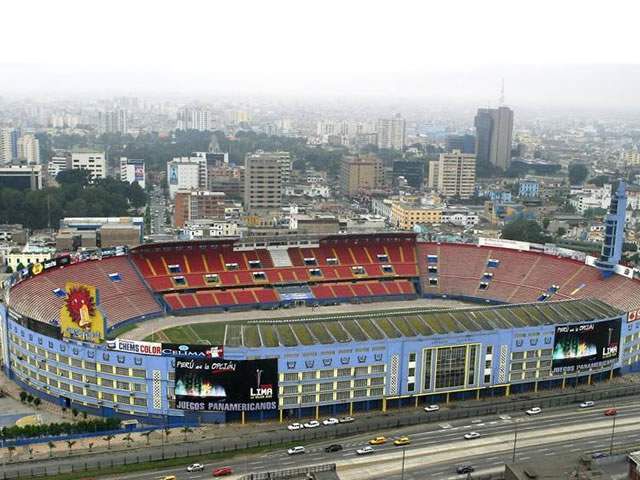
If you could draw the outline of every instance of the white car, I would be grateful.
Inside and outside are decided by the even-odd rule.
[[[347,416],[339,418],[339,423],[350,423],[355,421],[355,418],[354,418],[350,416]]]
[[[293,423],[287,427],[288,430],[293,431],[299,430],[304,428],[302,424],[298,423]]]
[[[479,438],[482,435],[478,432],[473,431],[468,433],[467,432],[464,436],[464,439],[468,439],[467,440]]]
[[[542,409],[539,407],[534,407],[529,409],[524,412],[528,415],[532,416],[533,415],[537,415],[541,413],[542,413]]]
[[[499,418],[504,421],[511,420],[511,416],[509,415],[500,415]]]
[[[204,469],[204,465],[199,463],[196,463],[189,465],[186,470],[189,472],[203,471]]]
[[[374,449],[370,446],[366,446],[356,450],[356,454],[359,455],[365,455],[374,453]]]
[[[340,421],[336,418],[332,418],[329,418],[322,421],[322,424],[326,426],[338,424],[339,422]]]
[[[586,401],[581,403],[580,402],[579,408],[587,408],[592,407],[596,404],[592,401]]]
[[[296,447],[289,448],[287,451],[288,455],[292,455],[301,454],[305,453],[305,447],[303,446],[294,446]]]
[[[424,407],[424,411],[427,412],[432,412],[439,411],[440,408],[439,405],[431,405]]]
[[[313,420],[303,424],[304,428],[316,428],[320,426],[320,423],[317,421]]]

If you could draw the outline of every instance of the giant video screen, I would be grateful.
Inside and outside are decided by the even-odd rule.
[[[621,332],[620,318],[608,321],[556,326],[552,362],[552,369],[554,373],[573,372],[595,368],[599,368],[609,365],[618,358]]]
[[[222,412],[274,410],[278,409],[278,376],[277,359],[239,360],[229,360],[217,358],[196,358],[187,359],[175,358],[175,386],[176,408],[193,411],[218,411]]]

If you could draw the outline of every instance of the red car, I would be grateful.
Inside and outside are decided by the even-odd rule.
[[[229,475],[233,473],[233,472],[232,468],[227,466],[228,467],[221,467],[213,470],[213,476],[215,477],[219,477]]]
[[[613,416],[617,415],[617,410],[614,408],[610,408],[606,410],[605,409],[604,414],[606,416]]]

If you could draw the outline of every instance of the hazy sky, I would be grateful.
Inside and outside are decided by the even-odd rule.
[[[640,53],[637,23],[640,12],[640,2],[611,0],[456,0],[388,1],[334,0],[312,1],[136,0],[95,2],[83,0],[3,1],[0,35],[0,89],[7,91],[131,89],[136,91],[228,90],[296,91],[314,93],[417,94],[425,89],[438,93],[452,87],[452,79],[465,80],[457,86],[466,96],[495,96],[501,76],[507,77],[507,93],[517,98],[529,91],[533,97],[538,97],[527,83],[528,71],[538,72],[539,82],[555,84],[556,91],[573,89],[540,72],[578,64],[640,65]],[[580,77],[563,76],[561,81],[571,83]],[[625,72],[607,66],[607,75]],[[629,101],[626,92],[619,101]],[[599,78],[596,84],[606,89]]]

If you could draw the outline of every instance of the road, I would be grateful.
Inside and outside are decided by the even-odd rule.
[[[152,191],[149,197],[149,203],[151,214],[151,234],[162,234],[166,233],[165,225],[167,207],[165,198],[160,187],[155,186]]]
[[[412,441],[405,451],[405,480],[424,478],[443,479],[466,478],[455,474],[455,465],[472,464],[477,471],[497,469],[512,459],[514,434],[517,425],[516,461],[542,460],[553,457],[573,459],[586,452],[607,451],[610,445],[613,417],[604,417],[603,411],[608,405],[598,405],[588,409],[571,408],[548,410],[536,417],[529,417],[521,413],[512,416],[469,419],[447,425],[427,424],[381,433],[390,439],[385,445],[374,447],[375,453],[368,456],[355,455],[355,449],[366,445],[372,435],[359,435],[335,441],[327,441],[307,445],[305,455],[289,456],[283,448],[266,454],[235,458],[226,462],[205,463],[205,472],[188,473],[181,467],[114,477],[123,480],[155,480],[165,475],[176,475],[177,480],[198,480],[211,477],[212,468],[229,465],[234,469],[233,479],[245,473],[267,471],[326,463],[336,463],[341,480],[370,479],[400,480],[403,448],[392,445],[394,439],[407,434]],[[640,401],[619,402],[614,444],[619,445],[640,441]],[[335,453],[324,453],[324,447],[332,443],[341,443],[345,450]],[[463,440],[463,434],[470,431],[478,431],[483,436],[474,440]]]

